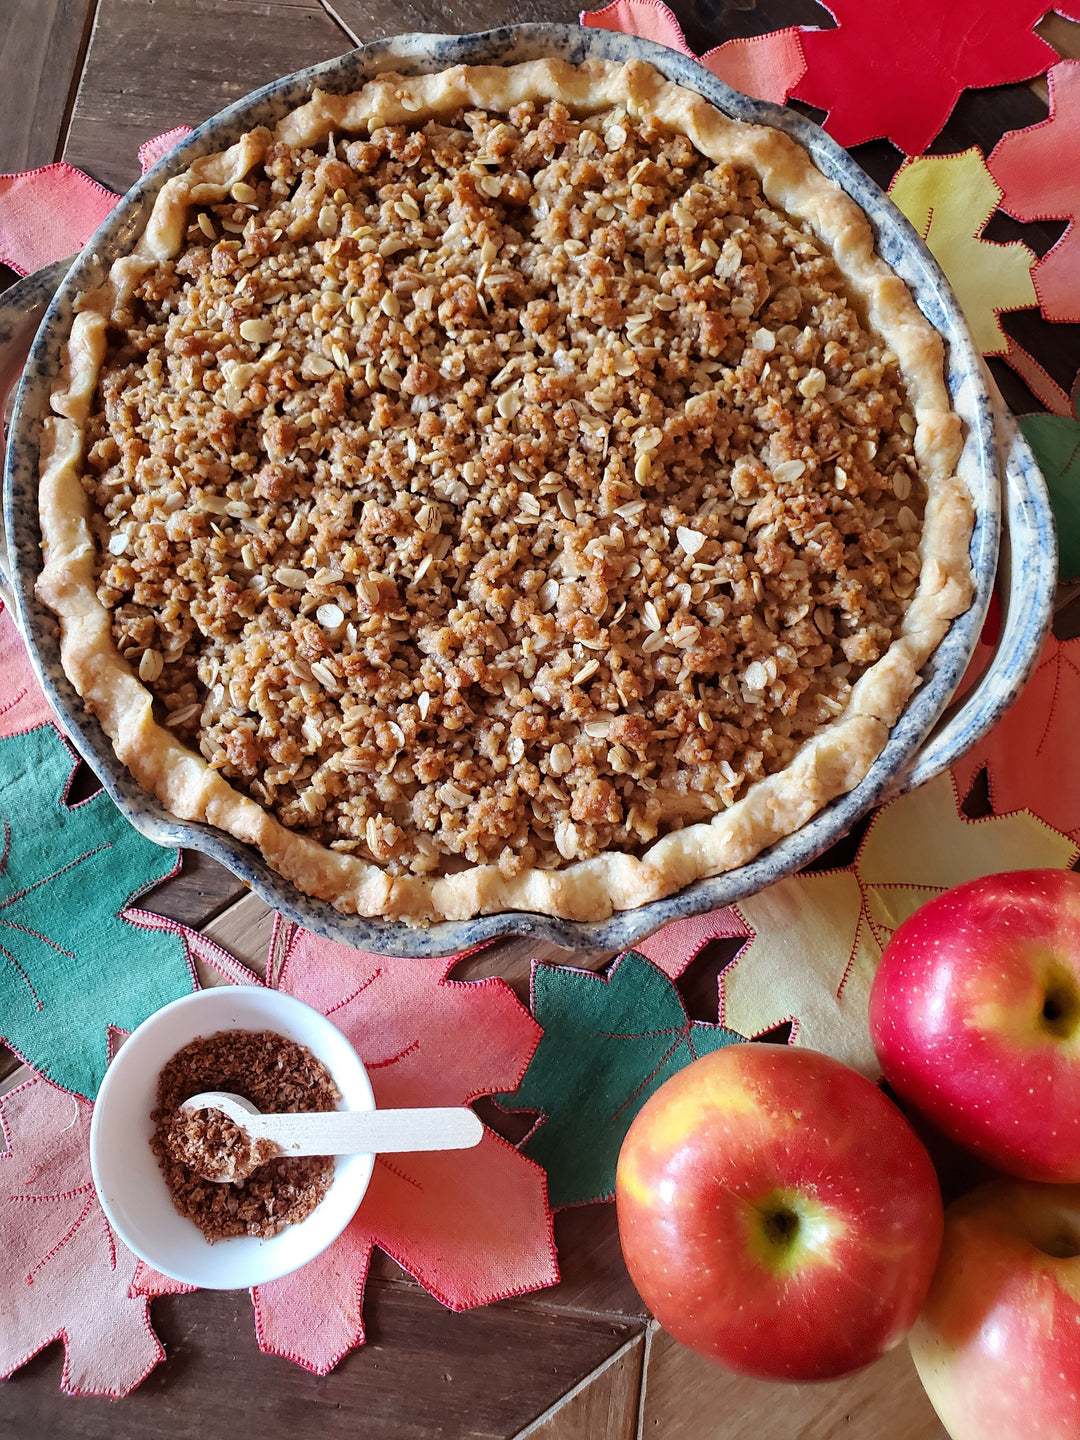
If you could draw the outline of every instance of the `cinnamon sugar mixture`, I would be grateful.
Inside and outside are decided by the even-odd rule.
[[[164,1149],[169,1158],[187,1167],[200,1178],[215,1181],[229,1180],[248,1173],[280,1153],[274,1142],[261,1138],[254,1139],[222,1112],[209,1108],[204,1110],[180,1110],[170,1123],[163,1141]]]
[[[277,145],[228,202],[193,211],[182,254],[142,282],[101,376],[85,472],[103,557],[98,584],[118,645],[157,700],[163,721],[287,826],[402,875],[495,862],[506,875],[646,843],[730,805],[755,778],[784,768],[804,741],[845,709],[853,681],[889,647],[917,584],[924,492],[910,447],[915,424],[894,356],[864,330],[834,263],[811,234],[768,205],[754,176],[704,159],[684,137],[615,109],[576,119],[561,104],[525,104],[503,117],[475,110],[418,128],[389,127],[316,153]]]
[[[156,1128],[151,1142],[177,1210],[198,1225],[209,1241],[244,1234],[266,1238],[307,1217],[327,1192],[335,1174],[333,1157],[270,1158],[241,1183],[218,1183],[203,1177],[222,1164],[229,1166],[241,1151],[252,1144],[238,1127],[219,1112],[186,1113],[179,1108],[185,1100],[205,1090],[222,1090],[242,1096],[265,1113],[330,1111],[341,1096],[328,1070],[307,1048],[273,1032],[227,1031],[196,1039],[175,1054],[161,1070],[153,1120]]]

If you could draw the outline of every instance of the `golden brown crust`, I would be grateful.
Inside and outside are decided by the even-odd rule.
[[[135,252],[114,264],[103,288],[88,297],[73,326],[65,369],[42,440],[41,511],[46,554],[38,594],[61,617],[63,666],[135,778],[180,818],[209,822],[257,848],[274,868],[307,893],[330,901],[343,911],[423,922],[519,908],[592,921],[670,893],[699,878],[736,867],[799,826],[864,776],[917,682],[918,671],[972,595],[968,550],[973,516],[966,489],[955,474],[962,435],[944,384],[941,340],[920,314],[905,286],[875,255],[869,225],[855,203],[817,171],[800,148],[780,132],[731,121],[644,64],[536,62],[510,67],[464,67],[420,77],[381,76],[350,97],[321,95],[284,118],[274,133],[256,129],[222,155],[203,158],[163,188]],[[307,147],[352,134],[480,109],[504,116],[516,106],[553,101],[581,115],[621,106],[629,124],[655,124],[688,137],[701,156],[755,174],[770,205],[816,236],[857,298],[866,325],[896,357],[914,416],[913,448],[919,482],[926,487],[917,587],[897,619],[889,648],[868,650],[857,681],[829,711],[838,717],[800,744],[788,764],[749,783],[743,795],[706,821],[687,809],[690,822],[628,852],[610,848],[583,858],[578,838],[557,844],[567,864],[476,863],[444,873],[392,873],[361,853],[345,853],[286,826],[199,755],[155,714],[152,693],[117,647],[111,613],[99,598],[99,555],[84,475],[87,428],[104,362],[108,324],[126,323],[149,274],[179,256],[194,207],[226,200],[278,146]],[[619,810],[603,780],[594,794],[582,785],[573,798],[571,830],[603,835]]]

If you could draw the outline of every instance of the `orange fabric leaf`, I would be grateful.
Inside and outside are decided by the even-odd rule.
[[[953,767],[960,789],[966,794],[981,768],[987,768],[992,808],[999,814],[1026,808],[1060,831],[1080,841],[1080,766],[1061,762],[1072,753],[1075,718],[1080,711],[1080,639],[1062,643],[1050,637],[1038,665],[1016,703],[981,741]]]
[[[580,21],[583,26],[619,31],[653,41],[688,56],[700,59],[703,65],[728,85],[755,98],[782,103],[792,92],[803,76],[806,67],[797,29],[792,27],[760,36],[730,40],[697,58],[689,46],[674,14],[662,0],[614,0],[599,11],[581,13]]]
[[[0,261],[21,275],[26,275],[37,269],[78,251],[116,205],[119,197],[67,163],[62,162],[24,173],[0,175]]]
[[[1027,222],[1052,219],[1069,221],[1067,229],[1048,252],[1036,262],[1032,274],[1040,306],[1048,321],[1080,322],[1080,147],[1080,60],[1064,60],[1049,71],[1050,115],[1038,125],[1005,134],[987,160],[988,167],[1002,192],[1001,207],[1016,219]]]
[[[540,1167],[490,1130],[471,1150],[378,1157],[369,1189],[353,1221],[333,1246],[299,1272],[253,1291],[259,1345],[323,1375],[363,1339],[362,1297],[372,1251],[378,1245],[449,1309],[461,1310],[557,1283],[558,1273],[545,1177]],[[271,945],[270,977],[281,988],[328,1014],[353,1043],[368,1068],[377,1103],[385,1107],[465,1104],[478,1096],[516,1088],[540,1039],[540,1028],[504,982],[495,978],[465,983],[447,978],[460,957],[386,959],[328,941],[282,923]]]

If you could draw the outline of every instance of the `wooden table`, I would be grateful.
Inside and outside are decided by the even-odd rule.
[[[557,1288],[462,1315],[451,1315],[387,1260],[376,1264],[366,1293],[367,1343],[324,1379],[257,1350],[247,1295],[210,1292],[155,1300],[152,1319],[169,1358],[124,1402],[64,1398],[59,1391],[61,1351],[53,1344],[0,1389],[0,1434],[11,1440],[181,1437],[312,1434],[334,1437],[543,1437],[553,1440],[662,1436],[667,1440],[823,1440],[856,1434],[862,1440],[940,1440],[944,1436],[903,1348],[851,1380],[815,1387],[776,1386],[732,1378],[676,1345],[650,1322],[622,1267],[611,1205],[563,1212],[556,1225],[563,1279]],[[138,176],[138,144],[179,124],[196,124],[234,99],[277,76],[343,52],[356,43],[407,30],[464,32],[483,29],[511,18],[497,0],[4,0],[0,8],[0,173],[65,159],[121,192]],[[197,854],[186,855],[182,872],[142,903],[211,934],[240,958],[257,965],[265,952],[272,913],[226,872]],[[830,23],[812,0],[675,0],[689,42],[699,51],[734,35],[760,33],[792,23]],[[1013,87],[965,96],[936,149],[957,150],[1043,118],[1038,88]],[[1063,385],[1077,368],[1077,329],[1010,317],[1008,322]],[[530,956],[556,956],[552,948],[508,940],[484,953],[483,966],[506,976],[524,996]],[[578,13],[571,0],[517,0],[513,20],[574,21]],[[687,994],[696,1018],[716,1020],[715,972],[726,957],[718,953]],[[900,158],[887,144],[860,147],[859,158],[884,183]],[[1042,30],[1063,52],[1080,56],[1080,28],[1050,17]],[[1033,408],[1018,384],[1004,371],[998,378],[1018,409]],[[0,1090],[21,1078],[13,1056],[0,1054]]]

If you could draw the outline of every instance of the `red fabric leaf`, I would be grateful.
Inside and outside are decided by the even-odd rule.
[[[694,56],[673,13],[662,0],[611,0],[610,4],[597,11],[580,13],[580,21],[583,26],[609,29],[651,40],[693,58],[700,58],[702,64],[719,78],[734,88],[754,97],[782,103],[797,85],[806,68],[798,33],[794,27],[755,37],[730,40],[699,57]]]
[[[821,0],[837,21],[836,29],[803,28],[801,34],[807,70],[794,96],[829,112],[826,127],[844,147],[886,136],[908,155],[920,155],[940,131],[964,89],[1025,80],[1042,73],[1058,58],[1051,46],[1032,32],[1049,7],[1045,0],[967,0],[879,0]],[[1061,0],[1053,8],[1070,19],[1080,20],[1078,0]]]
[[[141,170],[144,175],[155,165],[193,132],[191,127],[182,124],[145,142],[139,147],[138,154]]]
[[[88,1147],[91,1105],[35,1077],[0,1100],[0,1115],[8,1148],[0,1159],[0,1376],[6,1377],[55,1339],[64,1342],[65,1358],[61,1385],[66,1394],[126,1396],[165,1355],[150,1325],[148,1299],[131,1291],[137,1260],[114,1235],[98,1203],[91,1176]]]
[[[55,722],[55,717],[34,672],[14,618],[0,601],[0,737],[26,732],[46,722]]]
[[[647,39],[689,56],[693,55],[674,14],[662,0],[612,0],[608,5],[596,11],[582,11],[579,17],[581,24],[586,27],[607,29]]]
[[[61,162],[32,171],[0,175],[0,261],[22,275],[79,251],[121,198],[66,162]],[[190,127],[182,126],[145,142],[138,152],[143,174],[191,132]]]
[[[1042,312],[1049,321],[1080,321],[1080,159],[1080,60],[1064,60],[1049,70],[1050,113],[1048,119],[1029,128],[1006,133],[988,158],[988,166],[1003,194],[1000,206],[1016,219],[1029,222],[1050,219],[1070,221],[1067,230],[1033,268],[1032,275]]]
[[[706,944],[716,939],[752,936],[752,932],[734,908],[727,908],[666,925],[632,948],[648,959],[673,980],[679,978]]]
[[[0,260],[19,274],[24,275],[79,250],[115,206],[119,197],[64,161],[25,173],[0,175]]]
[[[782,103],[793,93],[806,71],[806,63],[798,30],[794,26],[765,35],[733,39],[703,54],[700,58],[702,64],[720,79],[737,90],[756,98]]]
[[[1017,701],[983,739],[952,768],[961,793],[966,795],[980,769],[987,767],[991,805],[996,816],[1026,809],[1074,840],[1080,840],[1080,766],[1066,762],[1073,752],[1075,716],[1080,712],[1080,639],[1061,643],[1051,636],[1036,669]]]
[[[372,1250],[377,1244],[449,1309],[463,1309],[555,1284],[558,1275],[544,1172],[495,1134],[486,1133],[479,1146],[467,1151],[383,1157],[377,1160],[370,1188],[354,1220],[336,1244],[300,1272],[254,1291],[259,1345],[323,1375],[363,1339],[362,1298]],[[328,1014],[352,1041],[367,1066],[379,1106],[462,1104],[484,1094],[516,1088],[538,1042],[541,1030],[501,979],[457,983],[446,978],[460,957],[390,960],[341,946],[283,924],[270,949],[282,957],[277,986]]]

